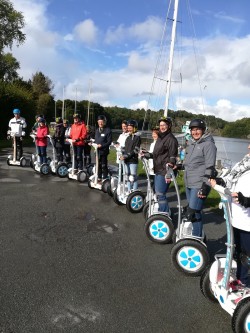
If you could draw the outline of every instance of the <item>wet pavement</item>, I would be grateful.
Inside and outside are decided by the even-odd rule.
[[[202,296],[199,286],[199,278],[186,277],[176,271],[171,264],[170,253],[172,245],[157,245],[147,239],[143,228],[144,220],[142,214],[132,214],[123,206],[117,206],[108,195],[96,190],[88,188],[87,184],[60,178],[52,175],[42,176],[36,173],[30,168],[7,166],[6,161],[8,150],[2,150],[0,157],[0,183],[1,205],[0,213],[1,227],[0,257],[1,261],[0,316],[0,333],[55,333],[59,332],[72,333],[103,333],[164,332],[168,333],[183,332],[207,332],[220,333],[231,332],[231,317],[216,304],[211,303]],[[225,227],[222,217],[206,209],[205,220],[205,229],[208,239],[208,246],[211,256],[224,248],[225,238]],[[175,211],[175,192],[169,192],[170,207]],[[32,150],[27,148],[26,154]]]

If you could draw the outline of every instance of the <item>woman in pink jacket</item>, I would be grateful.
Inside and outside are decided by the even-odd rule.
[[[49,134],[49,130],[46,124],[46,122],[44,118],[40,118],[39,123],[39,125],[37,129],[36,139],[36,143],[38,154],[40,158],[40,162],[41,164],[46,163],[46,159],[47,155],[46,151],[47,147],[47,135]]]

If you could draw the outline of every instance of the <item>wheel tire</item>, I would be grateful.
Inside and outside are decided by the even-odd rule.
[[[87,169],[87,172],[89,176],[93,175],[93,172],[94,166],[95,165],[92,164],[88,165],[86,169]]]
[[[7,165],[10,166],[11,164],[10,165],[10,160],[11,159],[7,158]]]
[[[212,302],[215,303],[219,302],[218,301],[216,297],[215,297],[213,292],[211,288],[210,277],[209,278],[210,270],[212,265],[209,265],[202,274],[200,280],[200,289],[205,298],[206,298]]]
[[[135,191],[131,193],[130,193],[127,198],[126,203],[126,208],[132,213],[139,213],[143,210],[144,202],[145,195],[140,191]]]
[[[109,179],[105,179],[102,183],[102,191],[105,193],[109,192],[108,191],[108,186],[110,186],[110,180]]]
[[[58,177],[63,178],[67,177],[68,173],[68,171],[67,164],[63,163],[59,165],[56,170],[56,173]]]
[[[110,183],[107,187],[107,193],[111,198],[113,195],[113,193],[111,189],[111,185]]]
[[[50,172],[50,168],[48,164],[46,163],[45,163],[41,165],[40,169],[40,173],[43,175],[48,175]]]
[[[177,270],[188,276],[200,276],[208,265],[209,261],[209,255],[207,250],[205,246],[198,241],[191,239],[184,239],[186,240],[181,240],[176,243],[173,247],[171,251],[171,259],[174,266]]]
[[[26,167],[27,163],[27,161],[25,157],[22,157],[20,160],[20,166],[22,167]]]
[[[148,218],[148,214],[149,206],[149,202],[148,202],[144,204],[142,212],[143,212],[143,215],[146,221]]]
[[[145,223],[144,227],[147,237],[153,242],[160,244],[166,244],[170,243],[172,239],[172,235],[174,231],[174,227],[171,219],[168,217],[164,215],[160,214],[156,214],[151,216],[150,216]]]
[[[114,202],[118,205],[123,205],[123,203],[119,201],[117,193],[117,189],[115,189],[115,191],[113,193],[113,198]]]
[[[80,183],[84,183],[87,179],[87,174],[83,171],[79,171],[77,175],[77,179]]]
[[[177,238],[176,229],[173,233],[172,239],[172,243],[175,244],[176,244],[176,236]]]
[[[246,333],[250,332],[250,297],[247,297],[238,303],[232,317],[232,328],[234,333]]]
[[[34,163],[32,159],[30,161],[30,166],[33,170],[34,166]]]

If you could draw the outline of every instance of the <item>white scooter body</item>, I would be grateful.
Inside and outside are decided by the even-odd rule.
[[[93,169],[93,176],[92,174],[89,178],[88,183],[89,188],[93,189],[102,190],[106,193],[107,192],[106,190],[109,183],[110,185],[110,181],[108,178],[104,179],[103,178],[101,182],[98,182],[98,169],[99,165],[98,156],[98,145],[92,139],[91,145],[94,149],[96,157],[96,163],[94,168]]]
[[[58,162],[56,159],[56,151],[54,143],[52,138],[49,134],[48,136],[49,140],[52,147],[52,160],[49,162],[48,163],[50,167],[52,174],[59,176],[61,178],[67,177],[68,173],[68,170],[67,163],[62,162]]]
[[[20,160],[17,160],[16,156],[17,156],[16,138],[16,135],[20,136],[19,132],[10,132],[10,137],[12,138],[13,142],[13,157],[12,155],[8,155],[7,159],[7,163],[10,167],[11,165],[15,166],[18,166],[25,167],[27,161],[25,157],[21,157]]]
[[[67,139],[67,140],[70,144],[72,152],[72,167],[68,169],[68,178],[72,180],[76,180],[82,183],[86,181],[87,179],[87,175],[85,171],[81,170],[78,170],[75,174],[75,155],[73,147],[73,140],[71,139]]]
[[[231,211],[229,201],[230,193],[228,189],[216,188],[221,197],[221,205],[224,210],[224,214],[226,222],[227,234],[227,251],[225,255],[215,255],[215,260],[211,266],[205,271],[201,277],[200,287],[203,295],[213,301],[217,300],[223,309],[232,316],[232,328],[235,333],[241,333],[250,332],[250,288],[244,287],[233,290],[232,289],[229,283],[236,280],[236,272],[237,266],[236,262],[233,258],[234,246],[234,242]]]

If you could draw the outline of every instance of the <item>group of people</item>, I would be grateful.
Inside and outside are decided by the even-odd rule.
[[[250,169],[250,152],[222,179],[216,177],[217,173],[215,167],[217,149],[213,137],[207,130],[204,120],[200,119],[194,119],[189,123],[190,137],[185,152],[185,157],[181,165],[184,170],[184,178],[186,191],[187,207],[186,213],[193,226],[192,232],[193,236],[202,237],[203,230],[202,217],[202,209],[212,187],[221,186],[227,186],[232,193],[232,215],[237,257],[237,273],[238,283],[243,285],[247,283],[248,264],[242,258],[247,258],[250,264],[250,189],[249,185]],[[171,166],[177,173],[178,141],[172,133],[172,120],[168,117],[161,117],[152,132],[153,141],[148,152],[140,150],[141,140],[137,122],[133,120],[124,120],[121,125],[122,131],[116,143],[121,149],[120,159],[124,161],[128,191],[135,190],[139,187],[137,174],[139,153],[150,160],[150,167],[151,173],[154,177],[154,190],[158,200],[160,212],[170,213],[168,202],[166,195],[170,184],[170,179],[166,178],[166,166]],[[70,127],[68,121],[57,118],[53,137],[57,153],[58,161],[63,161],[64,156],[66,161],[70,161],[70,148],[68,139],[72,140],[77,171],[83,169],[83,152],[85,164],[91,162],[91,152],[90,138],[94,139],[97,145],[98,161],[98,181],[100,182],[108,177],[108,160],[109,148],[112,142],[112,131],[107,125],[107,121],[105,115],[99,115],[97,120],[98,126],[95,133],[91,133],[78,113],[73,116],[74,122]],[[41,161],[46,161],[46,152],[48,129],[44,118],[40,115],[32,129],[36,134],[36,143]],[[14,118],[9,121],[8,136],[17,124],[23,129],[18,134],[17,146],[19,159],[22,155],[22,143],[21,138],[27,125],[24,118],[20,117],[20,109],[13,109]]]

